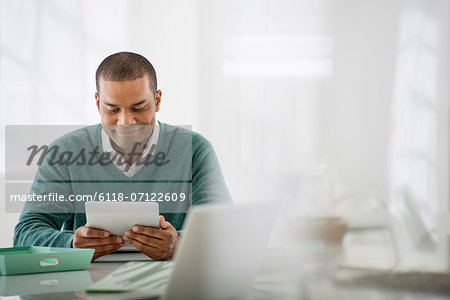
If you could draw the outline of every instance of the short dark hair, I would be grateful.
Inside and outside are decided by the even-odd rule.
[[[155,70],[152,65],[144,56],[130,52],[120,52],[111,55],[104,59],[99,66],[96,72],[96,84],[97,92],[99,92],[99,84],[100,78],[109,81],[129,81],[141,78],[145,75],[148,75],[150,87],[153,94],[157,89],[157,79]]]

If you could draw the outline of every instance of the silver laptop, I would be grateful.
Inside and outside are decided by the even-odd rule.
[[[133,262],[125,265],[87,289],[88,292],[113,292],[134,291],[134,295],[138,294],[149,296],[159,295],[164,299],[241,299],[246,296],[258,271],[278,213],[278,203],[255,203],[243,205],[219,204],[209,204],[194,207],[189,214],[183,228],[184,232],[176,251],[174,261],[170,262]],[[166,284],[158,289],[149,289],[162,279],[153,274],[151,269],[159,271],[167,276]],[[121,294],[122,299],[128,294]]]

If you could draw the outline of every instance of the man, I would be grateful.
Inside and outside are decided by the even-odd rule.
[[[75,195],[107,195],[115,198],[148,201],[160,194],[170,198],[170,202],[160,202],[160,229],[136,225],[121,236],[112,236],[105,231],[87,227],[83,203],[78,202],[38,203],[28,201],[15,228],[14,246],[36,245],[41,246],[85,248],[96,249],[93,259],[117,251],[126,241],[153,259],[162,260],[172,257],[189,204],[195,205],[212,202],[231,201],[214,151],[210,143],[200,135],[185,129],[162,123],[156,120],[156,114],[160,109],[162,93],[158,90],[155,70],[147,59],[135,53],[121,52],[107,57],[97,69],[96,78],[97,91],[95,95],[96,105],[101,117],[101,124],[87,127],[70,133],[56,140],[51,146],[54,156],[48,150],[38,170],[29,194],[45,195],[51,193],[59,193],[68,198]],[[56,151],[63,153],[55,162]],[[88,153],[92,156],[88,159],[84,156]]]

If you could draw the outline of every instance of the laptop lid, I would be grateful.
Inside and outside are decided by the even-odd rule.
[[[253,203],[244,205],[220,204],[210,204],[193,207],[185,223],[184,232],[175,254],[175,262],[163,300],[164,299],[239,299],[247,294],[262,261],[278,212],[278,203]]]

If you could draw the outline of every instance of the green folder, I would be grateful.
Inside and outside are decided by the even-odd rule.
[[[0,276],[11,275],[38,273],[75,270],[80,270],[88,268],[94,253],[94,249],[54,248],[56,247],[41,247],[30,246],[26,247],[0,248]]]

